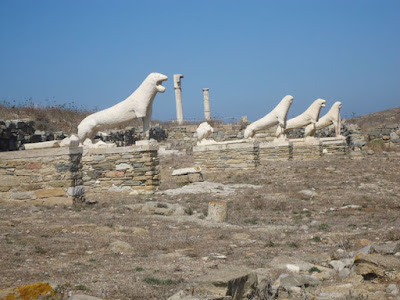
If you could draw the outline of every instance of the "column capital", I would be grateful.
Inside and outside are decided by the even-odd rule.
[[[181,86],[181,78],[184,78],[183,74],[174,74],[173,76],[174,82],[174,86],[175,90],[176,88],[180,88]]]

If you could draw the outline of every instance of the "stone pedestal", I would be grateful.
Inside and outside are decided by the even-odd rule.
[[[51,205],[65,205],[69,206],[76,202],[84,202],[85,190],[83,185],[81,169],[82,147],[74,148],[55,148],[24,151],[6,152],[0,153],[0,199],[4,201],[9,201],[28,202],[32,204]]]
[[[306,139],[293,139],[289,140],[293,143],[293,159],[296,160],[313,160],[320,159],[322,155],[322,143],[319,139],[313,138],[310,138]]]
[[[258,144],[254,142],[250,142],[246,140],[236,140],[238,141],[216,142],[212,144],[194,146],[193,151],[195,163],[201,167],[204,172],[211,171],[236,170],[251,169],[256,168],[259,163],[258,154]]]
[[[84,183],[88,190],[95,192],[108,191],[122,192],[145,191],[152,191],[156,190],[160,183],[158,151],[158,145],[153,145],[149,143],[144,145],[125,147],[97,149],[90,149],[85,151],[82,160],[83,164],[82,169]]]
[[[320,139],[322,143],[322,154],[325,155],[342,156],[348,154],[348,146],[345,139],[340,137],[338,138],[322,138]]]
[[[293,146],[292,142],[288,141],[273,141],[271,142],[264,142],[259,144],[259,160],[261,165],[268,164],[269,161],[274,160],[281,160],[285,161],[291,159],[293,155]]]

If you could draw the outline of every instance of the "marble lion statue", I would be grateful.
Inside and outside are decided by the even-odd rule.
[[[283,128],[279,123],[276,133],[276,138],[284,137],[287,130],[301,128],[306,126],[310,124],[313,126],[317,123],[321,109],[325,106],[326,101],[322,99],[316,99],[310,106],[307,110],[300,115],[287,121],[286,124],[286,128]]]
[[[87,138],[91,139],[99,131],[114,128],[121,125],[126,124],[134,119],[142,118],[143,124],[143,132],[147,132],[149,130],[153,103],[155,97],[158,92],[163,93],[166,88],[162,86],[162,82],[167,80],[168,76],[158,73],[150,73],[137,89],[126,99],[111,107],[92,114],[83,119],[78,126],[78,137],[81,143]]]
[[[286,95],[281,101],[272,111],[262,118],[252,123],[246,127],[244,134],[244,138],[252,138],[257,131],[263,130],[268,128],[279,124],[282,128],[286,128],[286,120],[289,109],[293,101],[293,97],[290,95]]]
[[[305,128],[305,137],[310,137],[314,136],[316,130],[318,130],[329,126],[333,124],[335,129],[336,136],[339,137],[340,135],[341,123],[340,110],[342,106],[342,104],[339,100],[332,105],[332,106],[328,112],[328,113],[321,117],[315,125],[315,128],[312,123]]]

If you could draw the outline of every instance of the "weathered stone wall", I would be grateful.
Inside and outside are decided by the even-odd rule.
[[[154,190],[159,186],[160,178],[158,152],[158,146],[145,145],[140,146],[98,149],[90,149],[84,152],[82,168],[83,179],[86,190],[99,192],[104,191],[121,191],[125,192],[140,191],[150,191]]]
[[[316,140],[313,142],[305,142],[302,140],[292,140],[293,144],[293,159],[296,160],[313,160],[320,159],[322,155],[322,142],[318,140]]]
[[[246,142],[240,141],[236,142],[232,141],[223,143],[204,145],[198,145],[193,148],[194,159],[196,164],[200,166],[203,170],[208,171],[254,169],[259,165],[258,152],[258,144],[255,142]]]
[[[268,162],[272,160],[283,160],[283,161],[287,160],[292,159],[293,155],[293,144],[290,142],[276,142],[272,143],[268,142],[264,142],[259,144],[259,156],[260,164],[263,165],[268,165]]]
[[[84,150],[80,147],[72,148],[60,148],[6,152],[0,153],[0,201],[17,201],[51,205],[56,204],[71,205],[78,202],[84,202],[87,193],[108,191],[121,192],[134,192],[153,191],[158,187],[160,182],[159,173],[158,146],[145,145],[141,146]]]
[[[82,148],[63,148],[40,150],[35,150],[12,152],[6,152],[0,153],[0,199],[8,201],[30,201],[31,203],[46,204],[62,204],[71,205],[74,201],[82,201],[84,192],[82,179],[81,166]]]
[[[347,154],[349,149],[344,139],[337,140],[332,138],[325,140],[316,139],[309,141],[305,141],[301,139],[286,141],[265,142],[251,141],[246,140],[221,142],[212,144],[198,145],[193,148],[193,152],[195,163],[201,167],[203,171],[208,172],[231,170],[253,169],[259,166],[267,166],[271,160],[280,160],[285,161],[293,159],[296,160],[315,160],[320,159],[326,155],[343,156]]]
[[[349,148],[345,140],[323,139],[321,139],[322,145],[322,155],[335,156],[340,156],[347,155],[349,150]]]

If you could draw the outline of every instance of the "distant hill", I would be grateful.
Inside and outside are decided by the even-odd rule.
[[[366,133],[369,129],[376,128],[380,128],[395,125],[400,125],[400,107],[394,108],[369,114],[364,115],[346,120],[346,124],[355,124],[359,125],[363,133]]]

